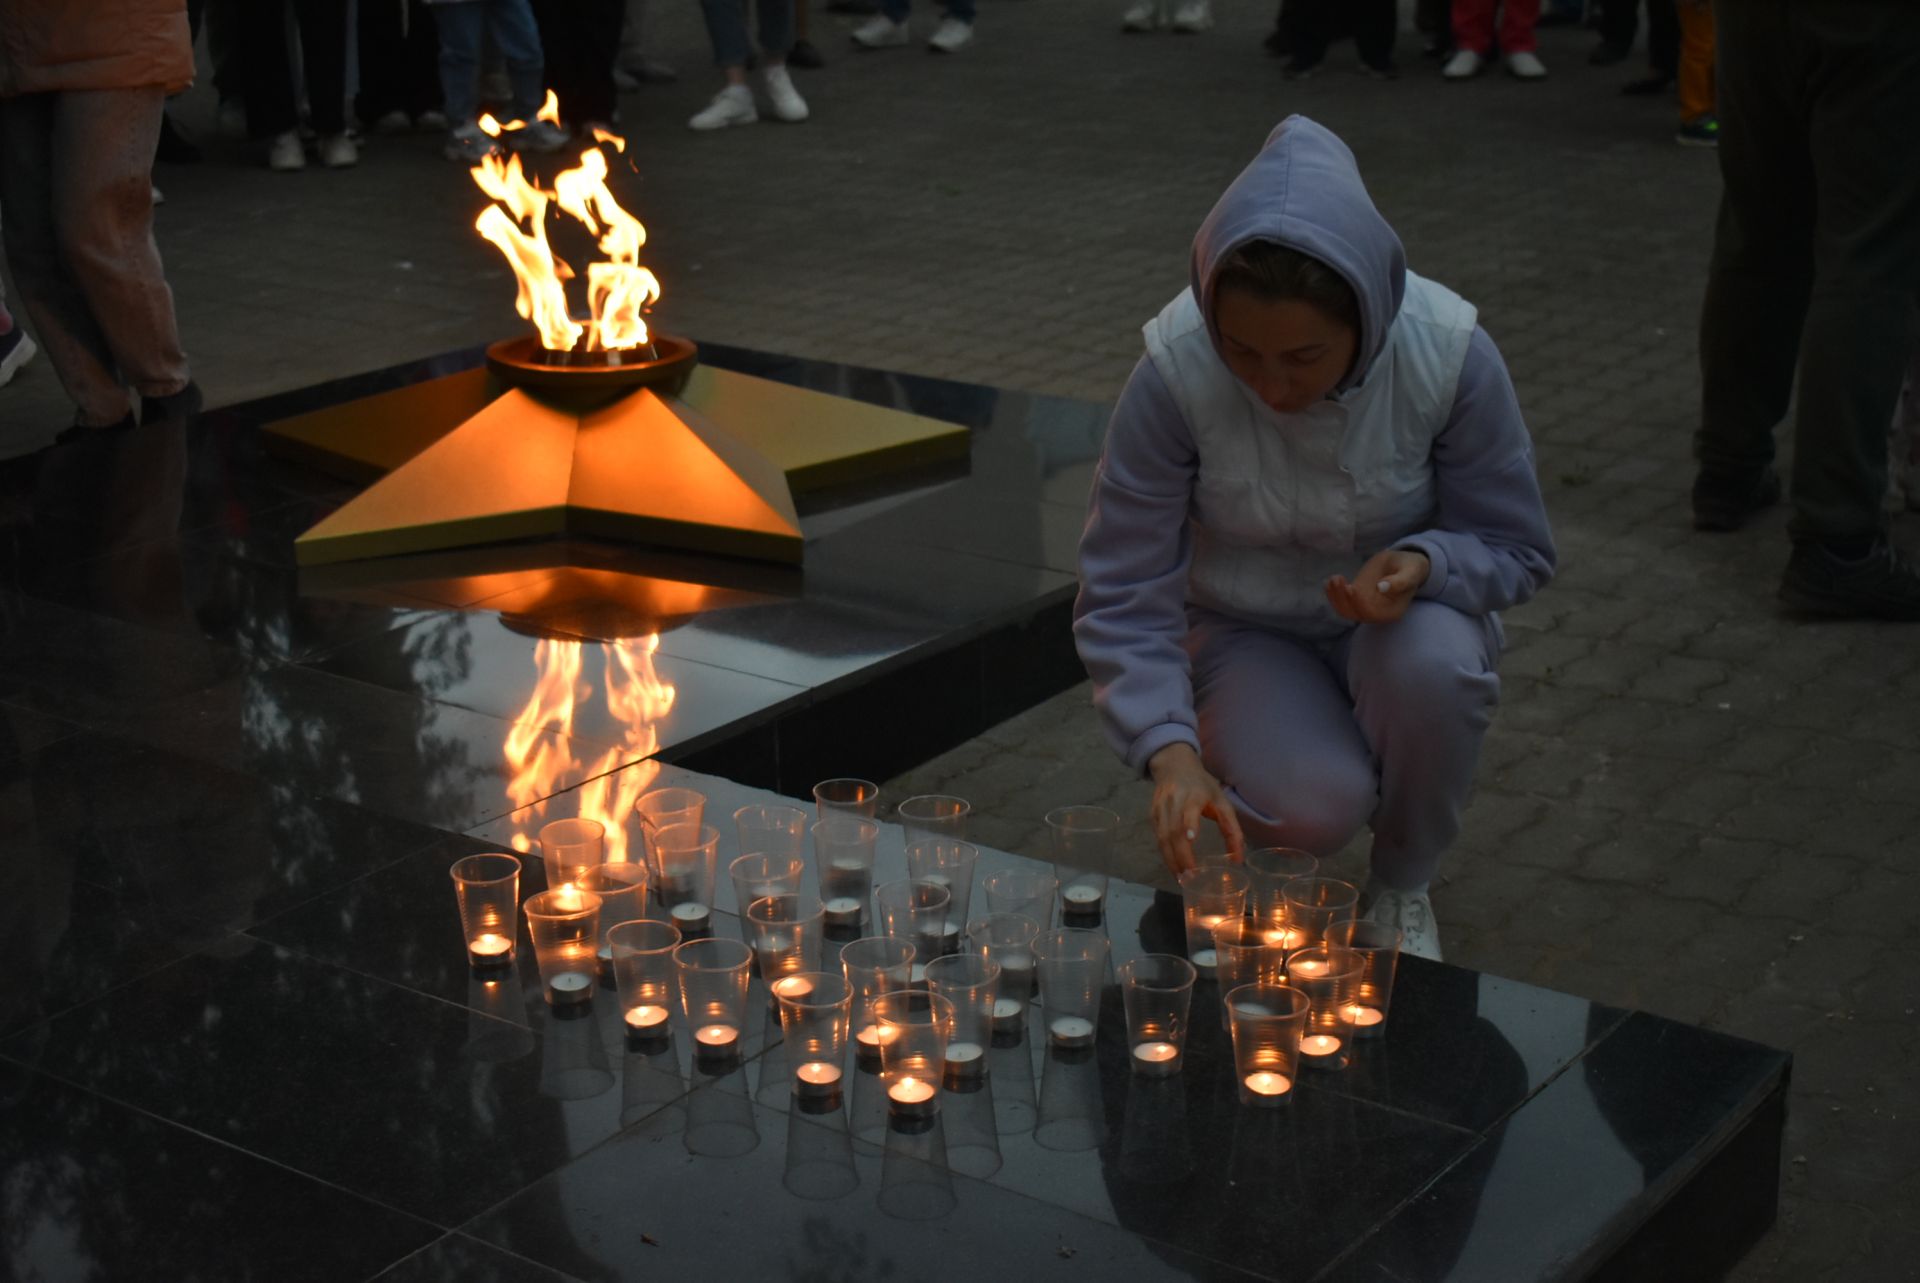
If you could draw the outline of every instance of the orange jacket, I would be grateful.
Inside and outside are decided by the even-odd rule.
[[[189,85],[195,69],[184,0],[0,0],[0,98],[42,92],[157,87],[173,93]]]

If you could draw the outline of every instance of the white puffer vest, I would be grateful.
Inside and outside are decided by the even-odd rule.
[[[1368,556],[1430,526],[1436,509],[1431,443],[1447,423],[1478,311],[1452,291],[1407,272],[1403,302],[1381,353],[1360,385],[1298,414],[1277,415],[1228,369],[1215,349],[1190,288],[1144,327],[1146,350],[1187,420],[1198,449],[1198,470],[1190,507],[1193,548],[1187,598],[1203,607],[1304,637],[1333,636],[1349,626],[1326,603],[1321,584],[1330,574],[1353,574]]]

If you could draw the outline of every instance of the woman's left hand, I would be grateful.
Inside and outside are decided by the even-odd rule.
[[[1357,623],[1384,623],[1396,621],[1405,613],[1416,592],[1426,581],[1431,569],[1430,561],[1422,552],[1400,549],[1389,549],[1373,555],[1362,567],[1351,582],[1344,576],[1334,575],[1325,582],[1325,594],[1332,609],[1344,619]]]

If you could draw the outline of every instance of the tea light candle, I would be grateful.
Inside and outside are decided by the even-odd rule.
[[[888,1088],[889,1108],[897,1115],[907,1118],[931,1118],[938,1110],[938,1096],[936,1087],[930,1082],[914,1077],[902,1077]]]
[[[696,1052],[704,1059],[722,1059],[730,1057],[738,1051],[740,1032],[732,1026],[717,1024],[701,1026],[695,1033]]]
[[[774,981],[770,986],[770,991],[776,998],[781,997],[797,1000],[811,995],[814,987],[811,981],[799,976],[787,976]]]
[[[941,956],[949,956],[959,953],[961,934],[960,923],[949,919],[944,925],[941,936],[939,946]]]
[[[1256,1104],[1264,1106],[1278,1105],[1287,1099],[1293,1087],[1293,1081],[1285,1074],[1269,1071],[1259,1071],[1246,1075],[1243,1082]]]
[[[997,998],[994,1003],[992,1015],[992,1031],[996,1034],[1018,1034],[1023,1031],[1027,1008],[1024,1001],[1012,998]]]
[[[1347,1009],[1347,1013],[1356,1029],[1364,1030],[1382,1025],[1386,1015],[1378,1008],[1361,1004],[1354,1004]]]
[[[666,1031],[669,1014],[666,1007],[645,1004],[632,1007],[625,1012],[624,1019],[630,1033],[643,1036],[656,1036]]]
[[[861,900],[851,897],[837,897],[824,902],[824,922],[826,926],[835,928],[858,927],[861,923],[863,917]]]
[[[1065,1049],[1076,1049],[1092,1047],[1095,1035],[1095,1027],[1091,1021],[1081,1017],[1060,1017],[1051,1021],[1049,1028],[1050,1038],[1054,1046]]]
[[[838,1093],[843,1073],[840,1066],[822,1061],[811,1061],[799,1065],[795,1072],[795,1088],[798,1095],[806,1099],[829,1099]]]
[[[920,880],[950,889],[952,884],[951,879],[948,875],[938,872],[929,872]]]
[[[1289,963],[1289,968],[1293,975],[1305,977],[1317,977],[1326,975],[1330,966],[1325,960],[1309,958]]]
[[[1132,1049],[1133,1068],[1136,1073],[1150,1077],[1161,1077],[1170,1076],[1180,1071],[1181,1051],[1174,1043],[1162,1041],[1140,1043]]]
[[[1264,935],[1268,944],[1277,945],[1289,951],[1305,947],[1308,940],[1305,932],[1297,928],[1281,926],[1268,929]]]
[[[949,1077],[965,1080],[976,1079],[984,1074],[987,1062],[984,1049],[978,1043],[963,1041],[948,1044],[945,1051],[945,1072]]]
[[[710,910],[706,904],[696,901],[687,901],[673,906],[669,912],[675,926],[687,933],[696,933],[708,930],[710,923]]]
[[[546,990],[548,1003],[555,1006],[567,1006],[591,1000],[593,980],[583,973],[569,971],[554,975],[548,982]]]
[[[1093,916],[1100,913],[1104,898],[1102,893],[1097,887],[1081,884],[1067,886],[1062,893],[1065,912],[1069,915],[1078,917]]]
[[[1202,976],[1210,977],[1214,975],[1217,967],[1217,950],[1213,948],[1202,948],[1192,952],[1189,960],[1197,972]]]
[[[1001,968],[1000,992],[1022,1001],[1029,999],[1033,992],[1034,967],[1030,958],[1002,958],[1000,962]]]
[[[1316,1034],[1303,1037],[1299,1045],[1300,1056],[1322,1060],[1338,1055],[1343,1046],[1343,1040],[1338,1036],[1323,1034]]]
[[[482,968],[505,965],[509,961],[513,948],[513,941],[509,936],[493,933],[483,933],[470,940],[468,947],[471,965]]]

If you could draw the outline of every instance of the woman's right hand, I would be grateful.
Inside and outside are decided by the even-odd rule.
[[[1165,865],[1176,876],[1197,866],[1193,847],[1202,815],[1209,817],[1220,827],[1229,855],[1242,852],[1244,841],[1236,814],[1220,783],[1206,770],[1196,750],[1184,741],[1163,747],[1148,760],[1148,771],[1155,784],[1152,806],[1152,817],[1159,851]]]

